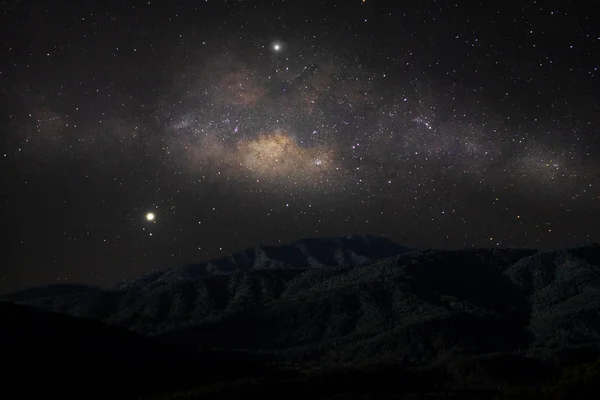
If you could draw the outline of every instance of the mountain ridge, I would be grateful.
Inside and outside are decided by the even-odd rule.
[[[201,357],[183,346],[168,345],[126,330],[97,321],[53,313],[31,307],[0,301],[0,355],[2,359],[2,393],[11,393],[10,398],[35,396],[59,393],[80,398],[134,398],[138,395],[180,389],[190,384],[226,377],[231,378],[242,371],[245,377],[253,371],[269,372],[267,367],[247,359],[206,354]],[[35,384],[23,385],[24,377],[35,377]],[[231,365],[232,360],[236,362],[236,366]]]
[[[272,268],[312,268],[348,265],[365,264],[378,259],[414,249],[410,247],[395,243],[385,237],[372,235],[351,235],[344,237],[305,238],[280,246],[268,245],[250,247],[223,257],[198,263],[193,263],[176,268],[153,272],[137,279],[143,280],[162,279],[195,278],[240,270]],[[374,259],[373,251],[380,251]],[[128,284],[130,280],[116,285]]]
[[[457,384],[467,379],[462,374],[475,368],[478,378],[490,384],[504,380],[519,381],[518,374],[527,374],[531,379],[557,366],[579,365],[600,358],[600,244],[594,243],[543,252],[535,249],[417,249],[378,238],[360,237],[307,239],[282,246],[251,248],[224,258],[151,274],[115,285],[81,291],[79,286],[27,291],[11,296],[15,303],[58,313],[98,320],[152,339],[161,344],[182,346],[201,352],[214,351],[260,358],[279,368],[302,371],[327,370],[351,365],[361,370],[371,365],[394,365],[400,368],[426,368]]]

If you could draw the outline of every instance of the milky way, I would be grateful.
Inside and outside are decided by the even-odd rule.
[[[581,11],[528,6],[469,9],[451,4],[429,6],[416,2],[391,9],[374,1],[320,2],[312,1],[275,5],[259,2],[148,2],[138,6],[69,9],[16,2],[7,9],[7,37],[20,37],[2,42],[9,57],[1,64],[3,119],[7,222],[13,231],[11,260],[26,269],[11,268],[1,280],[7,288],[34,282],[75,281],[106,282],[173,265],[221,256],[257,243],[280,243],[309,236],[373,233],[421,247],[524,246],[549,247],[598,239],[599,230],[586,223],[599,215],[598,98],[591,88],[598,87],[600,37]],[[38,33],[36,26],[47,26],[48,32]],[[568,32],[553,28],[569,25]]]
[[[324,55],[312,55],[322,64],[307,64],[300,49],[296,55],[282,46],[276,51],[273,44],[265,43],[250,50],[238,50],[256,63],[239,61],[235,50],[195,65],[191,60],[185,70],[194,69],[201,78],[187,86],[175,86],[173,104],[159,109],[158,118],[168,122],[160,128],[168,151],[176,155],[174,162],[192,174],[205,174],[204,164],[227,172],[228,176],[253,180],[257,189],[269,184],[269,190],[317,190],[325,185],[330,189],[349,190],[356,184],[373,182],[375,188],[383,181],[401,182],[405,189],[418,187],[423,176],[441,175],[448,179],[465,179],[494,186],[502,180],[524,192],[551,184],[553,196],[571,195],[571,184],[581,176],[580,161],[590,157],[576,140],[569,140],[567,148],[547,145],[546,131],[554,128],[552,121],[536,121],[535,130],[510,121],[510,116],[494,110],[486,111],[485,96],[473,93],[468,101],[460,104],[461,110],[442,111],[455,99],[448,99],[447,88],[420,85],[418,80],[409,81],[390,93],[377,92],[377,87],[385,87],[391,79],[378,68],[359,68],[337,54],[335,48],[319,49]],[[564,137],[569,131],[552,133]]]

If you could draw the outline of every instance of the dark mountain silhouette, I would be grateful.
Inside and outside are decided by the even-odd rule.
[[[329,394],[373,390],[370,381],[405,382],[404,390],[470,390],[493,390],[474,399],[498,395],[497,388],[558,382],[571,393],[585,376],[586,383],[600,368],[600,272],[600,244],[593,244],[546,252],[529,249],[418,250],[377,237],[360,237],[307,239],[279,247],[257,247],[217,260],[159,272],[112,286],[82,291],[57,290],[56,295],[39,295],[40,291],[21,292],[4,298],[50,311],[99,320],[153,338],[153,344],[191,348],[203,353],[232,354],[245,360],[259,359],[261,367],[300,371],[304,377],[285,382],[286,387],[296,387],[295,392],[313,396],[315,388]],[[263,380],[219,388],[221,395],[231,389],[231,396],[256,390],[266,394]],[[214,387],[193,392],[204,398],[215,395]],[[269,375],[268,386],[273,391],[281,381]],[[351,375],[354,389],[338,387]],[[576,371],[575,378],[560,371]],[[545,389],[553,391],[559,387],[554,383]]]
[[[89,285],[73,284],[54,284],[50,285],[28,288],[2,296],[4,301],[17,301],[29,299],[48,297],[53,297],[71,294],[78,294],[92,291],[101,290],[101,288]]]
[[[117,327],[107,325],[101,322],[52,313],[30,307],[0,301],[0,358],[2,362],[2,392],[13,394],[9,398],[30,398],[34,395],[53,393],[81,398],[126,398],[184,388],[202,382],[212,382],[242,376],[246,377],[261,374],[278,375],[260,361],[229,354],[204,353],[200,354],[180,346],[169,346]]]

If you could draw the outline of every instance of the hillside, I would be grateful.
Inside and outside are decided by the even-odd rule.
[[[218,260],[156,273],[108,287],[79,291],[51,291],[29,297],[20,294],[17,302],[50,311],[98,320],[148,336],[166,344],[188,346],[203,351],[233,352],[266,360],[280,367],[306,371],[325,371],[349,367],[363,369],[378,365],[391,365],[405,369],[423,369],[444,377],[443,382],[484,388],[508,382],[519,384],[560,369],[595,361],[600,354],[600,245],[594,244],[547,252],[525,249],[421,250],[395,244],[382,238],[352,237],[306,240],[279,247],[254,248]]]
[[[25,306],[0,302],[0,352],[2,379],[1,396],[11,395],[5,398],[35,398],[52,394],[77,398],[135,398],[140,395],[148,395],[190,387],[203,383],[265,374],[276,376],[268,366],[258,360],[245,358],[233,354],[213,353],[198,354],[184,347],[166,345],[132,332],[96,321],[57,314]]]

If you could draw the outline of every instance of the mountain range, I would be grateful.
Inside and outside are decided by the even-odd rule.
[[[467,391],[478,391],[474,398],[496,398],[506,392],[536,386],[559,392],[558,382],[565,386],[564,371],[580,368],[593,372],[600,355],[600,244],[591,244],[544,252],[533,249],[475,249],[453,250],[418,249],[375,236],[354,236],[350,237],[305,239],[287,245],[255,247],[220,259],[157,272],[109,286],[61,285],[33,288],[0,296],[2,327],[3,343],[19,342],[25,350],[32,343],[31,355],[55,348],[54,342],[68,343],[66,353],[85,354],[86,359],[144,372],[144,376],[163,376],[165,385],[146,385],[149,391],[162,392],[190,386],[205,387],[188,393],[191,398],[226,398],[225,389],[206,389],[205,385],[235,379],[238,384],[226,387],[246,392],[269,386],[273,392],[281,378],[298,387],[296,393],[319,393],[326,399],[345,393],[373,393],[373,382],[380,380],[378,395],[433,396],[467,396]],[[45,329],[45,325],[76,333],[68,339]],[[114,345],[117,357],[100,345],[107,336]],[[405,386],[387,391],[381,388],[403,380]],[[17,327],[12,336],[4,333],[6,324]],[[132,391],[145,386],[131,378]],[[165,372],[164,365],[182,366]],[[239,384],[241,376],[253,383]],[[587,386],[578,382],[573,392]],[[80,357],[72,365],[85,365]],[[13,351],[14,363],[22,359]],[[351,375],[354,387],[345,383]],[[121,369],[117,376],[129,376]]]

